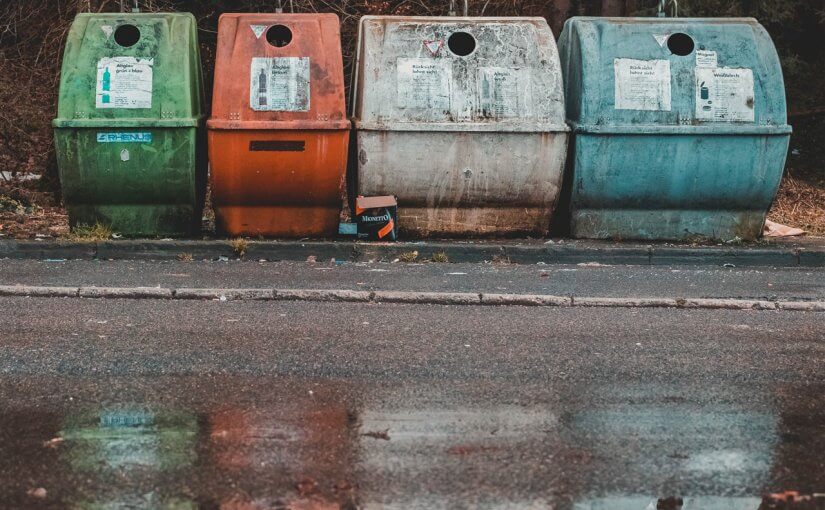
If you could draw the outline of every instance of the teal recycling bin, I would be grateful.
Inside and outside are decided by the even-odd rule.
[[[763,27],[752,19],[607,18],[574,17],[566,22],[559,43],[565,86],[567,120],[575,134],[568,180],[572,236],[582,238],[646,239],[679,240],[708,238],[753,240],[759,236],[781,179],[790,139],[782,71],[774,45]]]

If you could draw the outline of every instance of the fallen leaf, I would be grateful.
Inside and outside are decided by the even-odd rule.
[[[390,440],[390,437],[388,433],[389,429],[381,431],[374,431],[363,433],[362,436],[370,437],[375,439]]]
[[[27,495],[39,499],[43,499],[46,497],[47,493],[46,489],[42,487],[39,487],[34,489],[30,489],[27,491]]]
[[[301,496],[306,496],[317,492],[317,482],[311,478],[304,478],[296,484],[296,488]]]
[[[766,219],[763,232],[765,237],[778,237],[801,236],[806,234],[806,231],[801,229],[780,224]]]
[[[64,437],[56,437],[51,439],[44,442],[42,446],[50,448],[55,448],[64,441]]]

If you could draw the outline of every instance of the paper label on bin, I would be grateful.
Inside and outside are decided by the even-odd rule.
[[[720,68],[696,68],[696,119],[705,121],[722,122],[754,122],[755,118],[754,107],[754,84],[753,73],[751,69]]]
[[[397,58],[397,106],[401,108],[420,109],[449,110],[452,82],[452,70],[451,63],[448,59]]]
[[[99,60],[97,66],[96,97],[96,108],[146,109],[152,107],[153,67],[153,59],[140,59],[133,57],[108,57]]]
[[[639,60],[619,58],[614,60],[615,83],[615,109],[624,110],[671,111],[671,75],[670,62],[666,60]]]
[[[718,59],[717,52],[713,51],[701,50],[696,50],[696,68],[714,68],[718,67]]]
[[[306,57],[279,57],[277,58],[253,58],[251,63],[250,76],[250,107],[257,111],[310,111],[310,59]]]
[[[530,87],[529,70],[523,69],[496,67],[483,67],[478,70],[479,105],[481,116],[489,118],[522,117],[530,116],[532,108]]]

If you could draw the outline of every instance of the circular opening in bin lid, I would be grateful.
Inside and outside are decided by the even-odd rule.
[[[289,28],[283,25],[273,25],[266,31],[266,40],[272,45],[276,47],[283,47],[289,44],[293,38],[292,32]]]
[[[683,56],[689,55],[693,52],[695,45],[694,40],[689,35],[682,33],[675,33],[668,38],[667,45],[672,54]]]
[[[476,42],[474,37],[470,34],[466,32],[456,32],[449,36],[447,43],[448,47],[453,54],[460,56],[466,56],[471,54],[476,48]]]
[[[140,30],[135,25],[125,24],[120,26],[115,30],[114,37],[116,43],[123,47],[130,47],[136,44],[140,38]]]

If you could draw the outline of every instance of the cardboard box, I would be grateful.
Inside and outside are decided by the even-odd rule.
[[[362,239],[393,241],[397,240],[397,199],[393,196],[377,196],[371,197],[357,196],[355,206],[357,229],[357,238]]]

